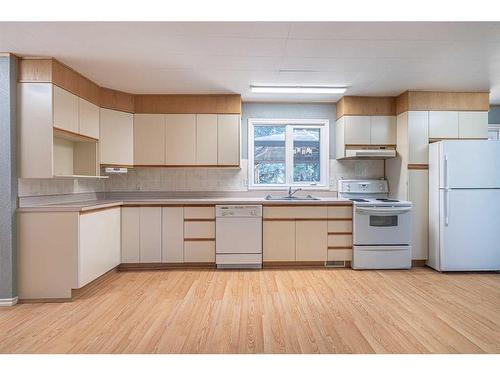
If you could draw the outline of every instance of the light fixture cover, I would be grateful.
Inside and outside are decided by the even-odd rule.
[[[261,86],[254,85],[250,86],[252,93],[279,93],[302,94],[340,94],[345,93],[346,89],[345,87],[323,86]]]

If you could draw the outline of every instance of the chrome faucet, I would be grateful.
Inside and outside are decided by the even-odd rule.
[[[292,187],[290,186],[288,190],[288,198],[292,198],[293,195],[297,192],[303,189],[299,188],[298,188],[292,191]]]

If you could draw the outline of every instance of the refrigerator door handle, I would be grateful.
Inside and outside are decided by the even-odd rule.
[[[445,205],[444,211],[445,221],[445,225],[448,226],[449,222],[450,203],[449,172],[448,156],[445,153],[444,158],[444,179],[445,179],[444,183]]]

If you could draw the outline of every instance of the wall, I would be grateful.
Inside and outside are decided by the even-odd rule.
[[[16,160],[16,93],[17,71],[17,58],[11,55],[0,55],[0,299],[11,300],[17,296],[16,273],[16,226],[15,211],[17,207],[17,183]]]
[[[489,124],[500,124],[500,106],[490,106],[490,108],[488,116],[489,120]]]

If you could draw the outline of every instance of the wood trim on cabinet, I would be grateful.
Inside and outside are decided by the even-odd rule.
[[[116,205],[104,207],[97,208],[85,210],[79,212],[80,216],[97,212],[102,211],[110,210],[111,209],[121,208],[123,206],[120,204],[116,204]]]
[[[352,245],[351,247],[341,246],[328,246],[328,250],[352,250]]]
[[[82,75],[75,70],[55,59],[52,59],[52,83],[96,105],[99,105],[99,86],[95,83]]]
[[[190,95],[177,95],[173,94],[161,95],[150,94],[142,95],[135,95],[135,113],[168,114],[241,114],[241,94],[236,94]]]
[[[18,82],[25,82],[52,83],[52,59],[39,59],[21,58],[18,62]]]
[[[213,238],[184,238],[184,241],[196,242],[205,241],[214,241],[217,239]]]
[[[54,131],[54,135],[70,136],[71,137],[80,139],[85,141],[98,142],[98,139],[96,138],[84,135],[74,132],[56,127],[54,125],[53,129]]]
[[[396,116],[396,97],[386,96],[379,97],[373,96],[345,96],[337,103],[336,112],[336,117],[337,119],[343,116]]]
[[[409,111],[489,111],[489,92],[459,92],[437,91],[415,91],[409,90],[399,95],[396,100],[397,114]]]
[[[430,167],[429,166],[428,164],[408,164],[407,167],[407,169],[412,170],[426,170]]]
[[[328,232],[328,235],[351,235],[354,233],[350,232]]]
[[[328,221],[328,219],[326,218],[267,218],[263,217],[263,221]]]
[[[276,204],[271,201],[265,201],[261,204],[270,207],[319,207],[326,206],[334,208],[335,207],[349,207],[353,205],[350,201],[348,202],[331,205],[333,204],[330,202],[321,202],[321,201],[316,204],[304,203],[297,203],[297,201],[293,201],[293,203],[283,204]]]
[[[100,164],[101,167],[113,167],[130,168],[134,168],[134,165],[120,164],[113,164],[107,163],[105,164]]]
[[[326,220],[331,221],[352,221],[352,217],[350,218],[329,218]]]
[[[134,164],[134,167],[139,168],[241,168],[241,166],[239,165],[154,165]]]
[[[449,140],[486,140],[489,138],[429,138],[429,143],[440,142],[438,141]]]
[[[114,90],[109,88],[101,87],[99,91],[99,102],[100,107],[108,109],[131,113],[135,113],[135,98],[133,94],[127,93],[122,91]]]
[[[205,218],[198,218],[200,219],[194,218],[184,218],[184,222],[215,222],[215,218],[209,218],[211,219]]]

